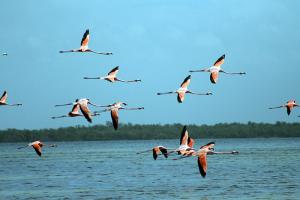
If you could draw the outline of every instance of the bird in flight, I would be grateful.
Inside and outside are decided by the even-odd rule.
[[[221,67],[225,60],[225,54],[224,54],[219,58],[215,62],[212,67],[198,70],[191,70],[188,72],[209,72],[210,74],[210,79],[211,83],[216,84],[218,80],[219,72],[223,72],[222,73],[234,75],[235,74],[243,75],[247,73],[243,72],[228,72],[224,71]]]
[[[193,157],[191,156],[196,156],[198,157],[197,161],[200,174],[203,178],[205,178],[207,171],[207,155],[222,154],[236,154],[240,153],[238,151],[224,152],[216,152],[214,149],[215,144],[214,142],[210,142],[205,145],[200,147],[200,148],[198,151],[192,150],[189,154],[183,155],[179,158],[177,159],[172,159],[174,160],[178,160],[184,158]]]
[[[145,151],[137,152],[137,154],[145,153],[148,152],[152,151],[153,159],[156,160],[161,153],[165,158],[168,158],[168,148],[167,148],[163,146],[156,146],[151,149]]]
[[[194,141],[188,134],[187,128],[188,127],[184,126],[182,131],[180,140],[180,144],[179,148],[175,148],[171,149],[163,146],[156,146],[149,150],[138,152],[137,154],[145,153],[151,151],[153,152],[153,157],[155,161],[161,152],[163,156],[164,155],[165,159],[166,157],[167,159],[169,154],[177,152],[179,155],[183,155],[185,156],[189,154],[190,152],[194,152],[193,145],[194,145]]]
[[[71,111],[66,115],[59,116],[55,117],[50,117],[53,119],[61,118],[70,117],[75,117],[82,116],[84,115],[79,112],[80,108],[80,104],[79,103],[75,103],[77,104],[73,105],[73,107]],[[90,115],[92,116],[96,116],[101,114],[97,114],[93,113],[93,114]]]
[[[117,78],[117,74],[119,70],[119,66],[117,66],[111,70],[108,74],[107,76],[101,77],[84,77],[84,79],[98,79],[105,80],[111,82],[129,82],[127,83],[132,82],[141,82],[141,80],[140,79],[130,80],[122,80]]]
[[[178,144],[180,144],[178,148],[169,152],[168,154],[174,153],[175,151],[178,155],[182,155],[184,156],[188,155],[195,150],[193,147],[194,143],[194,139],[192,139],[189,135],[188,131],[187,130],[187,126],[184,126],[181,132],[180,143]]]
[[[61,53],[78,52],[89,52],[97,54],[108,55],[112,55],[112,53],[110,52],[97,52],[89,48],[88,45],[90,37],[89,36],[89,29],[87,29],[84,34],[81,41],[80,48],[78,49],[67,50],[59,51]]]
[[[299,105],[295,103],[297,102],[294,100],[290,100],[288,101],[287,102],[287,103],[283,105],[275,107],[271,107],[268,109],[272,109],[283,108],[285,107],[287,111],[287,113],[289,116],[291,112],[294,107],[299,107]]]
[[[96,113],[91,113],[90,109],[88,107],[89,104],[96,107],[102,107],[104,106],[94,104],[90,102],[91,101],[87,98],[83,98],[81,99],[76,99],[75,102],[64,104],[55,105],[55,107],[62,106],[73,105],[73,109],[75,108],[75,112],[73,114],[77,115],[76,109],[77,107],[74,107],[78,104],[81,111],[83,115],[86,119],[88,122],[92,123],[92,116],[96,116],[100,114]],[[61,118],[62,116],[58,117],[54,117],[57,118]],[[68,116],[70,117],[69,114]],[[72,111],[71,112],[72,114]]]
[[[42,155],[42,147],[43,147],[46,145],[44,144],[40,141],[35,141],[33,142],[32,142],[25,146],[20,147],[17,149],[20,149],[32,146],[35,151],[39,157],[40,156]],[[52,144],[47,146],[51,147],[57,147],[57,145],[55,144]]]
[[[110,111],[111,113],[111,117],[113,124],[115,130],[119,129],[118,128],[119,115],[118,112],[120,110],[140,110],[144,109],[144,107],[128,108],[123,106],[127,106],[127,104],[123,102],[116,102],[116,103],[104,106],[100,106],[103,107],[107,107],[106,109],[99,111],[93,112],[96,114],[103,112],[107,112]]]
[[[8,97],[8,94],[5,90],[0,99],[0,106],[19,106],[23,105],[19,103],[17,104],[9,104],[6,102]]]
[[[205,93],[195,93],[190,90],[188,90],[188,87],[190,83],[191,79],[191,75],[190,75],[186,77],[182,83],[180,87],[180,88],[175,91],[169,92],[157,93],[157,95],[161,95],[172,94],[176,93],[177,95],[177,100],[180,104],[181,103],[183,102],[185,98],[185,94],[203,95],[211,95],[213,94],[209,92]]]

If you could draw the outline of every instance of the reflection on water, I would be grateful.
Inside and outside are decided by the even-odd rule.
[[[154,162],[151,152],[144,154],[137,155],[136,152],[148,149],[155,145],[163,145],[175,148],[178,144],[178,140],[123,141],[75,142],[59,142],[57,148],[44,148],[44,154],[40,159],[31,148],[16,150],[21,144],[8,143],[0,145],[0,199],[32,199],[36,198],[49,199],[133,199],[200,199],[204,200],[215,199],[300,199],[300,138],[274,138],[272,139],[216,139],[216,150],[238,150],[240,155],[209,155],[208,160],[208,171],[205,179],[199,175],[196,158],[191,158],[179,160],[165,159],[160,157]],[[201,144],[196,143],[197,147],[209,141],[202,139]]]

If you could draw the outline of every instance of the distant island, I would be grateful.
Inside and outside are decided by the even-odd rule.
[[[118,131],[114,131],[111,123],[109,121],[104,125],[97,125],[88,127],[82,126],[70,127],[54,129],[26,130],[9,129],[0,131],[0,142],[28,142],[36,140],[47,141],[86,141],[109,140],[139,140],[162,139],[178,139],[183,125],[181,124],[167,124],[163,125],[157,124],[150,124],[144,125],[127,123],[129,124],[121,124]],[[277,122],[273,124],[267,123],[259,123],[249,122],[247,123],[220,123],[213,125],[193,125],[195,124],[188,125],[188,130],[192,138],[243,138],[266,137],[300,137],[300,123],[295,123]]]

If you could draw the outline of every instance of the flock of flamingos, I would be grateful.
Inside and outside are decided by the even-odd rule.
[[[184,126],[181,134],[179,147],[173,149],[162,146],[156,146],[149,150],[136,153],[139,154],[152,151],[154,160],[156,160],[160,154],[167,158],[171,154],[178,154],[180,157],[173,158],[173,160],[177,160],[190,157],[197,157],[199,171],[202,177],[206,177],[207,165],[207,155],[216,154],[238,154],[238,151],[224,152],[216,152],[214,149],[215,142],[210,142],[202,146],[197,151],[193,146],[195,141],[190,137],[186,126]],[[68,114],[54,117],[52,119],[71,117],[84,117],[88,122],[92,123],[92,117],[97,116],[104,112],[110,112],[114,129],[118,130],[119,113],[118,115],[119,110],[141,110],[145,108],[141,107],[128,108],[126,103],[122,102],[118,102],[107,105],[98,105],[93,103],[87,98],[83,98],[81,99],[77,99],[73,102],[59,105],[55,105],[55,107],[72,105],[73,106],[71,110]],[[225,60],[225,55],[220,56],[212,66],[208,68],[197,70],[192,70],[188,72],[210,72],[210,79],[211,83],[216,84],[220,73],[235,75],[233,74],[243,75],[247,73],[243,72],[232,73],[224,71],[221,67]],[[179,103],[183,103],[186,94],[201,95],[213,95],[209,92],[205,93],[196,93],[188,89],[191,79],[191,75],[188,75],[180,85],[179,89],[173,91],[156,93],[158,95],[177,94],[177,100]],[[97,52],[89,48],[88,45],[90,37],[89,30],[86,30],[81,41],[81,45],[80,48],[76,49],[60,51],[60,53],[69,53],[73,52],[88,53],[86,52],[105,55],[112,55],[112,52]],[[94,79],[105,80],[111,82],[128,82],[126,83],[140,82],[140,79],[130,80],[122,80],[116,77],[119,71],[119,67],[117,66],[110,71],[106,76],[98,77],[84,77],[84,79]],[[19,147],[18,149],[32,146],[38,155],[42,156],[42,147],[47,146],[40,141],[35,141],[25,146]],[[268,109],[286,108],[288,116],[291,112],[294,107],[298,107],[295,100],[289,100],[286,104],[276,107],[272,107]],[[0,106],[20,106],[23,104],[11,104],[7,103],[8,94],[5,90],[0,99]],[[91,112],[89,105],[103,108],[103,110]],[[50,147],[54,147],[57,145],[47,145]],[[2,53],[3,56],[7,56],[7,53]]]

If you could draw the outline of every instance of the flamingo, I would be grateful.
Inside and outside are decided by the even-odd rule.
[[[79,113],[80,105],[78,102],[77,104],[75,104],[70,112],[66,115],[59,116],[55,117],[50,117],[53,119],[61,118],[70,117],[74,117],[83,116],[83,115]],[[96,116],[101,114],[92,113],[94,114],[91,114],[91,116]]]
[[[189,138],[189,134],[187,130],[187,126],[184,126],[181,133],[180,141],[180,145],[177,149],[173,150],[168,153],[169,154],[176,152],[179,154],[177,155],[181,155],[185,156],[190,154],[196,150],[193,148],[194,142],[194,138],[193,140],[190,136]]]
[[[94,113],[92,114],[88,107],[88,104],[92,105],[96,107],[104,107],[102,106],[91,103],[89,99],[87,98],[83,98],[81,99],[76,99],[75,102],[65,104],[55,105],[56,107],[61,106],[74,105],[79,104],[79,107],[83,115],[87,120],[88,122],[92,123],[92,116],[95,116],[99,114]],[[61,115],[60,117],[62,117]]]
[[[116,103],[105,106],[100,106],[103,107],[107,107],[107,109],[100,111],[93,112],[96,113],[97,115],[97,113],[110,111],[111,113],[111,117],[115,131],[116,130],[118,129],[118,118],[119,120],[118,111],[121,110],[139,110],[144,109],[144,107],[130,108],[123,107],[123,106],[127,106],[127,104],[123,102],[116,102]]]
[[[78,52],[89,52],[97,54],[108,55],[112,55],[112,53],[110,52],[97,52],[88,48],[89,38],[89,29],[87,29],[84,34],[81,41],[81,45],[79,49],[68,50],[58,51],[61,53]]]
[[[198,151],[191,151],[188,155],[180,157],[181,158],[173,159],[174,160],[178,160],[183,158],[187,158],[193,156],[198,156],[197,161],[200,174],[203,178],[205,178],[207,170],[207,155],[220,154],[236,154],[240,153],[238,151],[224,152],[215,152],[214,150],[215,142],[210,142],[205,145],[201,147],[200,148]]]
[[[18,149],[26,148],[27,147],[32,146],[39,157],[40,156],[42,155],[42,147],[43,147],[46,145],[44,144],[40,141],[35,141],[33,142],[32,142],[27,145],[23,147],[19,147]],[[47,146],[51,147],[55,147],[58,145],[52,144]]]
[[[168,153],[169,148],[162,146],[156,146],[149,150],[138,152],[137,154],[145,153],[151,151],[153,151],[153,156],[154,160],[156,160],[158,155],[160,154],[160,152],[166,157],[164,158],[168,158],[168,155],[175,152],[178,152],[179,156],[181,154],[187,153],[188,151],[193,149],[194,140],[188,136],[188,134],[186,126],[185,125],[182,131],[180,140],[180,144],[179,148],[175,149],[173,149],[169,152]]]
[[[299,105],[295,103],[297,102],[294,100],[290,100],[288,101],[287,102],[287,103],[281,106],[273,107],[268,108],[271,109],[275,109],[279,108],[286,107],[287,111],[287,114],[290,115],[291,111],[294,107],[299,107]]]
[[[168,148],[167,148],[163,146],[156,146],[152,148],[152,149],[144,151],[138,152],[136,153],[138,154],[145,153],[151,151],[152,151],[153,155],[153,159],[156,160],[157,158],[160,154],[160,153],[166,158],[168,158]]]
[[[187,87],[189,86],[191,79],[191,75],[190,75],[186,77],[182,83],[180,87],[180,88],[175,91],[171,92],[157,93],[157,95],[161,95],[177,93],[177,100],[180,104],[181,103],[184,101],[185,95],[186,93],[190,94],[199,95],[211,95],[213,94],[209,92],[207,93],[195,93],[189,90],[188,89]]]
[[[115,81],[124,82],[141,82],[141,80],[140,79],[132,80],[127,80],[129,81],[119,79],[116,77],[119,70],[119,66],[117,66],[111,70],[108,74],[107,76],[101,77],[89,78],[91,77],[84,77],[84,79],[98,79],[105,80],[111,82],[117,82]]]
[[[243,75],[247,73],[243,72],[236,72],[232,73],[226,72],[223,70],[222,71],[221,65],[224,63],[225,59],[225,54],[223,54],[214,64],[212,67],[204,69],[196,70],[191,70],[188,72],[210,72],[210,79],[211,83],[216,84],[218,79],[219,73],[220,72],[227,74],[232,74],[230,75],[236,74]]]
[[[10,104],[6,103],[8,96],[7,90],[6,92],[5,90],[0,99],[0,106],[20,106],[23,104],[18,104],[20,103],[16,104]]]

